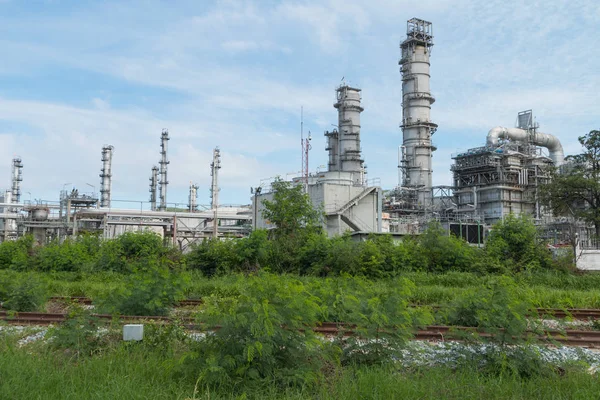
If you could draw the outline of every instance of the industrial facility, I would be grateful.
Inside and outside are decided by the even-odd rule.
[[[363,111],[361,89],[345,82],[335,89],[336,128],[326,132],[327,171],[309,172],[309,159],[312,138],[310,133],[305,137],[302,117],[300,130],[302,172],[291,182],[303,186],[315,206],[324,212],[323,227],[329,235],[377,233],[391,233],[397,236],[421,233],[431,220],[437,220],[450,231],[473,243],[480,243],[484,240],[486,228],[511,213],[532,215],[539,224],[554,224],[553,219],[540,204],[538,187],[549,180],[548,167],[562,165],[564,161],[563,149],[557,136],[541,132],[531,110],[519,112],[514,127],[495,127],[488,132],[485,144],[452,155],[453,181],[443,186],[433,186],[432,156],[436,148],[431,140],[439,126],[432,121],[431,112],[435,101],[430,88],[430,61],[434,38],[432,22],[414,18],[407,21],[406,38],[401,41],[399,62],[402,86],[402,114],[399,125],[403,140],[398,146],[397,167],[389,160],[390,168],[398,168],[398,185],[388,190],[381,188],[377,179],[368,180],[361,144],[361,115]],[[270,185],[262,185],[253,189],[252,204],[244,207],[224,207],[219,204],[219,172],[222,166],[220,148],[214,148],[211,165],[210,206],[198,205],[198,185],[190,182],[187,208],[168,208],[169,131],[163,128],[160,138],[160,159],[151,167],[149,209],[114,209],[112,199],[113,169],[114,146],[104,145],[101,152],[100,195],[63,188],[58,202],[39,201],[35,203],[21,201],[21,186],[23,179],[23,161],[18,156],[13,159],[10,189],[0,195],[0,239],[9,241],[29,232],[39,244],[84,232],[97,233],[108,239],[128,231],[151,229],[182,249],[201,239],[246,236],[251,229],[272,228],[272,224],[262,217],[263,200],[273,198]]]

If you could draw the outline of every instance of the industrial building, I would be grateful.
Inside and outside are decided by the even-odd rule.
[[[223,206],[218,203],[218,171],[221,167],[219,149],[215,149],[211,167],[212,183],[210,191],[212,200],[211,205],[202,207],[197,204],[197,185],[190,184],[190,188],[187,208],[169,207],[167,202],[168,150],[167,145],[170,135],[166,129],[161,132],[160,168],[153,165],[150,181],[150,209],[145,209],[142,202],[137,202],[141,207],[137,209],[114,208],[111,191],[113,173],[112,166],[114,147],[110,145],[103,146],[101,151],[100,190],[100,198],[94,193],[80,193],[78,189],[62,190],[58,201],[21,201],[21,191],[23,163],[21,158],[14,158],[11,179],[11,188],[0,195],[0,241],[13,240],[26,234],[31,234],[38,245],[54,240],[63,240],[68,237],[84,233],[96,234],[109,240],[125,232],[150,230],[158,234],[175,246],[185,250],[192,244],[207,238],[228,237],[239,237],[247,235],[251,228],[251,211],[249,206],[242,207]]]
[[[301,177],[294,179],[295,184],[303,184],[315,207],[324,211],[325,217],[323,225],[329,236],[340,235],[348,231],[353,233],[368,232],[382,232],[382,191],[380,187],[368,185],[360,143],[360,115],[364,110],[361,105],[361,90],[344,83],[336,89],[336,101],[334,105],[338,112],[338,129],[323,133],[327,139],[328,163],[328,171],[311,174],[305,167]],[[269,200],[273,197],[269,187],[261,187],[253,198],[254,216],[254,228],[272,228],[271,224],[262,217],[263,200]],[[309,148],[305,147],[303,153]]]
[[[432,105],[435,101],[430,86],[430,63],[434,37],[432,23],[418,18],[407,20],[405,39],[401,40],[399,61],[402,87],[402,114],[399,125],[402,132],[402,143],[398,147],[398,186],[384,192],[376,180],[368,180],[361,145],[362,90],[343,82],[335,91],[336,129],[326,131],[327,171],[310,173],[309,168],[310,134],[305,138],[301,117],[302,173],[292,182],[302,185],[316,207],[324,211],[323,227],[330,236],[349,233],[363,237],[367,233],[391,232],[399,235],[420,234],[431,220],[437,220],[450,231],[473,243],[482,243],[487,227],[511,213],[526,213],[532,215],[538,223],[556,227],[556,223],[540,204],[538,187],[549,180],[548,167],[563,165],[564,155],[560,141],[553,135],[541,132],[531,110],[520,112],[514,128],[496,127],[488,132],[485,145],[453,154],[453,181],[443,186],[433,186],[432,156],[436,148],[431,139],[439,127],[431,118]],[[169,130],[163,129],[160,136],[160,157],[152,167],[149,182],[149,209],[115,209],[112,198],[114,146],[104,145],[101,152],[100,195],[63,190],[58,202],[39,201],[35,203],[21,201],[21,190],[23,163],[19,156],[13,159],[10,189],[0,195],[0,240],[9,240],[30,232],[40,244],[84,232],[96,232],[108,239],[127,231],[150,229],[182,248],[196,241],[211,237],[245,236],[253,229],[273,227],[262,215],[263,200],[272,198],[270,185],[254,188],[251,207],[224,207],[219,204],[219,172],[221,168],[220,149],[215,147],[211,164],[210,206],[201,207],[197,202],[199,186],[190,182],[187,207],[169,209],[167,201],[169,160],[168,156]]]

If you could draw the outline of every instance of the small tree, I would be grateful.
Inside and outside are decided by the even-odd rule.
[[[567,157],[568,164],[561,168],[552,171],[552,178],[550,182],[541,186],[541,201],[552,210],[555,215],[561,215],[572,216],[594,226],[596,237],[600,237],[600,130],[593,130],[586,135],[578,137],[578,139],[583,148],[583,153]]]
[[[299,232],[307,230],[315,231],[321,227],[322,219],[322,213],[314,207],[310,198],[304,191],[302,185],[298,185],[284,181],[278,177],[272,184],[273,194],[273,200],[263,200],[264,209],[262,213],[263,217],[275,225],[275,233],[277,237],[286,236],[296,236]]]

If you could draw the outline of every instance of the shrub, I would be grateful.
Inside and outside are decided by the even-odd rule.
[[[89,267],[94,261],[95,254],[89,254],[89,244],[75,239],[70,238],[61,243],[55,241],[43,246],[36,248],[33,262],[36,269],[46,272],[53,271],[78,272]]]
[[[15,241],[5,241],[0,244],[0,269],[26,270],[29,266],[29,253],[31,252],[34,240],[32,236],[29,235],[22,237]]]
[[[550,269],[554,267],[552,261],[551,255],[542,242],[539,237],[538,231],[530,217],[523,214],[518,217],[510,214],[501,221],[494,225],[485,246],[485,250],[490,257],[498,263],[504,265],[507,270],[517,272],[524,270],[532,270],[542,268]]]
[[[185,257],[187,266],[189,269],[201,271],[204,276],[209,277],[220,275],[230,272],[234,263],[234,242],[227,240],[209,239],[201,242],[200,244],[193,246],[192,250]]]
[[[502,276],[490,280],[480,289],[470,290],[464,295],[450,303],[447,319],[450,325],[473,327],[477,328],[479,332],[493,334],[488,340],[502,345],[520,343],[532,337],[532,333],[529,329],[534,327],[527,317],[534,309],[531,291],[518,287],[512,278]],[[479,338],[477,333],[473,333],[473,338]]]
[[[98,318],[93,316],[91,312],[80,307],[72,306],[67,315],[66,321],[56,327],[49,330],[47,334],[51,348],[63,350],[69,353],[75,358],[92,355],[101,352],[106,345],[109,339],[107,335],[98,329],[99,323]]]
[[[12,274],[10,275],[5,275],[0,278],[0,301],[5,308],[15,311],[23,312],[40,310],[43,306],[48,298],[48,287],[45,281],[31,274]]]
[[[430,312],[423,308],[411,308],[408,300],[415,287],[413,283],[405,279],[398,279],[385,291],[380,290],[371,282],[362,278],[353,277],[340,280],[336,289],[335,300],[332,305],[332,310],[338,318],[349,324],[347,328],[352,330],[356,333],[349,337],[345,337],[342,331],[335,343],[343,349],[342,363],[347,364],[380,364],[392,361],[409,339],[413,337],[414,330],[431,322],[432,318]]]
[[[206,309],[199,317],[207,329],[218,325],[219,329],[194,345],[194,353],[187,357],[186,368],[190,367],[199,373],[199,384],[212,386],[241,386],[260,381],[274,381],[280,385],[314,385],[322,378],[322,367],[328,362],[335,363],[335,356],[325,351],[327,344],[318,338],[311,328],[315,326],[322,311],[319,300],[310,294],[302,283],[296,280],[263,272],[245,279],[239,284],[240,296],[221,299],[212,296],[205,299]]]
[[[183,298],[184,288],[185,283],[183,277],[173,272],[165,265],[154,259],[143,260],[132,265],[132,273],[126,277],[124,287],[100,301],[100,308],[111,313],[118,313],[126,315],[138,315],[142,316],[159,315],[165,315],[175,302]]]

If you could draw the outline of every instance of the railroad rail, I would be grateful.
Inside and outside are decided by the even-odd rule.
[[[559,331],[553,330],[548,330],[538,336],[538,340],[550,343],[559,343],[564,345],[594,348],[600,348],[600,331],[570,330]],[[4,311],[0,311],[0,319],[9,324],[18,325],[53,325],[65,322],[68,318],[68,314],[54,313],[20,312],[16,313]],[[477,332],[474,328],[431,325],[414,333],[413,340],[436,341],[440,342],[461,340],[459,336],[455,335],[454,331],[475,332],[482,338],[491,338],[494,334],[483,332]],[[193,330],[202,329],[194,318],[185,318],[175,319],[163,316],[118,316],[119,322],[168,323],[172,322],[181,323],[187,328]],[[351,336],[359,333],[354,325],[337,322],[324,322],[320,325],[312,329],[316,332],[329,336],[337,336],[341,334],[345,336]],[[107,323],[114,320],[115,316],[104,314],[93,314],[92,317],[96,318],[101,322]],[[210,329],[219,329],[218,325]]]
[[[572,318],[577,320],[600,319],[600,309],[578,308],[537,308],[536,310],[539,317],[546,317],[544,316],[559,318]],[[85,297],[54,296],[56,297],[50,297],[49,300],[54,301],[70,302],[87,305],[92,305],[93,303],[92,299]],[[174,305],[177,307],[202,305],[203,301],[200,299],[187,299],[179,301]],[[435,311],[441,309],[441,307],[434,307]]]

